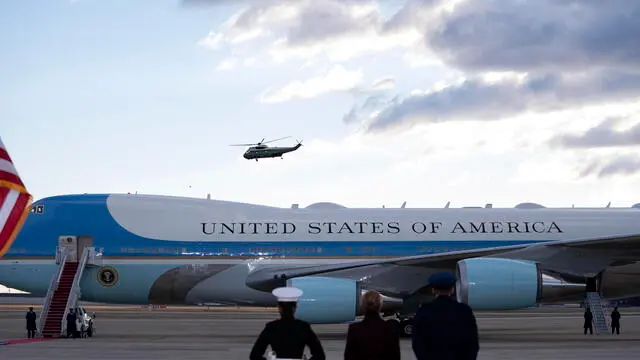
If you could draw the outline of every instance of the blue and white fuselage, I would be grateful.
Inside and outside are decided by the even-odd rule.
[[[274,300],[270,293],[250,284],[250,278],[269,268],[281,268],[286,272],[301,268],[327,267],[335,269],[309,271],[309,276],[287,276],[288,280],[306,287],[306,293],[320,300],[322,291],[332,290],[331,298],[344,297],[343,312],[357,306],[359,291],[365,288],[375,289],[387,295],[400,298],[410,296],[424,286],[429,273],[444,269],[456,270],[456,262],[488,255],[473,253],[485,249],[512,247],[516,253],[534,244],[634,236],[640,233],[640,211],[633,209],[531,209],[349,209],[345,208],[291,209],[212,200],[146,195],[101,194],[55,196],[35,202],[20,234],[0,262],[0,282],[12,288],[44,295],[56,270],[55,255],[59,237],[67,235],[84,238],[84,245],[96,248],[102,255],[102,266],[86,268],[81,283],[82,299],[88,301],[133,304],[193,304],[214,302],[255,306],[273,305]],[[559,281],[580,278],[579,271],[590,274],[593,270],[576,261],[576,271],[572,271],[571,259],[558,260],[550,254],[535,252],[521,258],[562,276]],[[624,284],[628,291],[615,289],[616,296],[630,297],[640,295],[640,284]],[[409,257],[424,258],[426,262],[418,264],[403,263],[383,265],[396,258],[404,259]],[[493,265],[477,266],[473,276],[500,277],[491,273]],[[105,284],[102,272],[105,268],[112,269],[114,276]],[[369,266],[349,268],[348,262],[372,262]],[[343,315],[326,315],[331,320],[341,321]],[[609,260],[618,256],[601,249]],[[616,264],[603,260],[603,270]],[[587,249],[580,251],[588,257],[596,254]],[[509,269],[520,264],[515,256],[505,256],[515,259]],[[457,253],[462,255],[450,259],[439,257]],[[542,285],[538,284],[536,289],[539,298]],[[518,307],[508,303],[504,308]]]

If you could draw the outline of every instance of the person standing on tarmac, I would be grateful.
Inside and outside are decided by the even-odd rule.
[[[344,360],[401,360],[401,353],[399,341],[399,335],[396,329],[389,323],[384,320],[380,315],[382,304],[382,297],[377,291],[368,291],[362,298],[362,302],[361,307],[364,311],[364,319],[360,322],[350,324],[348,328],[346,344],[344,352]]]
[[[584,335],[588,334],[587,333],[587,330],[589,330],[591,335],[593,334],[593,327],[592,325],[593,315],[590,309],[590,308],[587,307],[585,312],[584,315],[584,326],[583,324],[584,330]]]
[[[28,338],[35,338],[35,336],[37,329],[36,321],[37,317],[36,313],[33,311],[33,307],[29,307],[29,311],[27,312],[25,317],[26,319],[26,326],[28,334]]]
[[[618,310],[618,307],[616,306],[611,314],[611,320],[612,334],[620,334],[620,318],[621,316]]]
[[[477,324],[472,310],[469,306],[454,299],[456,278],[453,274],[445,272],[432,275],[428,280],[436,297],[433,301],[422,305],[418,310],[414,318],[412,336],[412,347],[417,360],[437,359],[442,360],[476,360],[479,350],[479,342]]]
[[[322,346],[317,336],[311,327],[309,323],[295,318],[294,316],[298,300],[303,294],[302,290],[291,287],[283,287],[272,290],[272,294],[278,299],[278,309],[282,318],[267,323],[265,327],[254,344],[250,354],[250,360],[267,360],[264,355],[269,344],[277,359],[302,359],[306,345],[309,347],[311,354],[310,360],[325,360],[325,354]]]
[[[67,338],[71,337],[71,335],[74,339],[77,338],[77,334],[76,321],[77,317],[74,311],[74,309],[70,309],[69,312],[66,317],[66,325],[67,323],[66,330]]]

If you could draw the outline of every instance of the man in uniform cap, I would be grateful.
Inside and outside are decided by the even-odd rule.
[[[291,287],[276,288],[272,293],[278,300],[278,307],[281,318],[267,323],[254,345],[250,354],[250,360],[267,360],[264,355],[267,348],[270,344],[272,350],[278,359],[302,359],[305,347],[309,347],[311,354],[310,360],[325,360],[325,353],[319,340],[309,323],[295,318],[294,316],[298,299],[302,296],[303,292],[299,289]]]
[[[457,302],[453,297],[456,279],[453,274],[445,272],[433,274],[428,280],[436,297],[432,302],[424,304],[419,308],[414,318],[412,337],[412,348],[418,360],[436,359],[443,360],[467,360],[476,359],[479,349],[478,333],[475,317],[469,305]]]

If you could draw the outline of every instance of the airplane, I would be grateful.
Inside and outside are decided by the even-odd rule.
[[[47,197],[35,201],[18,236],[2,246],[6,252],[0,254],[0,284],[34,294],[46,294],[66,256],[72,261],[82,254],[92,254],[79,280],[81,300],[100,303],[150,305],[194,305],[209,303],[242,306],[276,306],[276,300],[269,291],[281,286],[293,286],[304,290],[295,316],[312,324],[333,324],[354,322],[361,313],[358,302],[365,291],[374,290],[383,295],[383,315],[407,336],[411,334],[413,316],[420,303],[432,298],[427,278],[436,271],[452,271],[457,277],[456,298],[476,310],[514,310],[555,303],[582,303],[586,296],[595,294],[604,300],[640,297],[640,213],[637,209],[465,208],[349,208],[330,202],[287,208],[211,199],[137,194],[71,194]]]
[[[248,160],[253,159],[257,161],[262,158],[271,158],[280,157],[282,160],[282,156],[286,153],[295,151],[302,146],[301,141],[297,141],[296,145],[289,147],[270,147],[265,144],[277,141],[291,137],[289,136],[277,139],[264,142],[264,137],[259,143],[253,144],[234,144],[229,146],[251,146],[243,155],[244,158]]]

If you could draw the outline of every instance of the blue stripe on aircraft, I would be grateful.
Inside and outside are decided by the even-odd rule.
[[[34,205],[44,204],[44,212],[30,214],[22,230],[10,250],[5,254],[5,258],[44,257],[54,256],[59,235],[91,235],[95,248],[103,250],[104,257],[189,257],[218,256],[222,258],[229,257],[275,256],[300,257],[372,257],[405,256],[534,243],[542,241],[517,241],[513,240],[489,241],[485,240],[451,241],[336,241],[324,240],[320,242],[298,241],[275,242],[271,241],[231,242],[173,241],[156,240],[142,237],[125,230],[114,221],[106,206],[107,194],[100,195],[70,195],[53,197],[37,201]]]
[[[212,256],[227,257],[270,256],[303,257],[371,257],[406,256],[447,252],[514,245],[536,243],[536,241],[390,241],[338,241],[308,242],[283,242],[263,241],[238,243],[234,242],[191,242],[169,241],[155,241],[151,244],[137,242],[118,247],[111,245],[103,248],[103,256],[108,257],[208,257]],[[4,257],[9,258],[36,256],[53,256],[55,245],[41,246],[37,248],[24,249],[14,245]],[[105,245],[94,239],[95,246],[99,249]],[[121,239],[113,242],[121,243]]]

